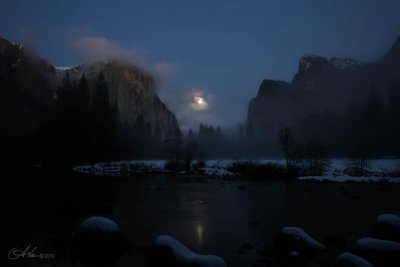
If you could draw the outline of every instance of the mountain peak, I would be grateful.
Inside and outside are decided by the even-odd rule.
[[[267,79],[264,79],[259,88],[259,90],[257,96],[258,97],[262,97],[279,94],[280,93],[290,88],[290,84],[284,81]]]
[[[300,58],[299,67],[298,72],[307,72],[314,68],[315,67],[321,66],[327,64],[329,64],[328,59],[324,57],[316,55],[307,55]]]
[[[389,50],[384,56],[383,58],[392,57],[396,58],[396,59],[400,57],[400,37],[399,35]]]
[[[21,52],[24,47],[22,44],[15,43],[8,40],[0,36],[0,55],[8,53],[10,53],[9,49],[15,51],[12,53],[21,53]],[[18,52],[15,52],[16,51]]]

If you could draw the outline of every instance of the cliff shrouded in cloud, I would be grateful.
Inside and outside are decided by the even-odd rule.
[[[142,70],[129,63],[125,63],[114,60],[113,61],[95,62],[75,66],[67,68],[60,67],[56,67],[56,72],[60,81],[68,71],[72,77],[77,80],[84,72],[89,84],[89,88],[93,89],[100,71],[104,74],[108,83],[110,96],[110,103],[118,105],[119,122],[128,125],[134,125],[139,116],[142,116],[146,124],[148,123],[154,133],[156,128],[162,129],[164,136],[170,130],[180,128],[174,115],[162,102],[156,93],[156,82],[151,73]]]
[[[146,128],[146,135],[164,138],[169,132],[179,130],[179,126],[174,115],[159,98],[156,92],[157,84],[153,75],[131,64],[115,60],[98,62],[94,61],[88,63],[70,67],[55,67],[33,52],[27,50],[23,45],[12,43],[5,39],[0,38],[0,77],[2,85],[1,109],[3,141],[9,145],[17,142],[20,137],[29,143],[28,139],[43,134],[44,124],[49,120],[51,113],[57,113],[50,110],[57,104],[62,92],[60,86],[64,85],[66,77],[71,78],[71,88],[79,88],[82,76],[86,77],[89,103],[94,101],[98,84],[99,75],[104,75],[107,88],[108,105],[115,109],[116,123],[127,129]],[[70,102],[69,113],[74,114],[74,103]],[[161,72],[165,70],[165,66],[161,66]]]

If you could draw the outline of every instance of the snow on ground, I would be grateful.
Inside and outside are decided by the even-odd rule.
[[[354,265],[352,266],[361,267],[373,267],[373,265],[363,258],[348,252],[344,252],[346,253],[343,253],[338,256],[338,260],[339,260],[351,263]]]
[[[311,247],[318,250],[322,250],[325,249],[325,246],[320,243],[309,235],[307,232],[300,228],[296,227],[285,227],[281,230],[283,234],[293,236],[302,240],[308,244]]]
[[[386,158],[382,159],[372,159],[368,161],[367,160],[367,165],[366,170],[372,172],[383,172],[392,171],[400,169],[400,159]],[[349,164],[349,160],[344,158],[336,158],[334,159],[330,159],[330,168],[332,171],[337,170],[343,170],[347,168]]]
[[[330,165],[322,176],[307,176],[299,177],[299,180],[327,181],[332,182],[373,182],[400,183],[400,177],[390,177],[391,173],[400,170],[400,159],[378,159],[370,160],[366,171],[367,175],[363,176],[352,176],[346,173],[346,170],[349,166],[349,161],[346,159],[330,159]],[[99,175],[118,175],[130,173],[165,172],[164,168],[166,160],[133,160],[131,161],[124,161],[97,163],[95,164],[78,166],[74,167],[74,171],[84,173]],[[234,174],[227,170],[230,165],[236,162],[253,162],[257,164],[275,164],[283,166],[286,164],[285,160],[280,159],[276,160],[210,160],[206,162],[206,166],[202,169],[205,174],[215,176],[230,176]]]
[[[377,222],[390,225],[396,228],[400,229],[400,217],[396,215],[392,214],[382,214],[377,217]]]
[[[119,230],[117,223],[110,219],[103,217],[98,216],[100,217],[91,217],[82,222],[79,228],[83,230],[88,230],[102,232],[114,232]]]
[[[307,176],[299,177],[299,180],[329,181],[330,182],[375,182],[396,183],[400,183],[400,177],[391,177],[390,174],[391,172],[395,172],[400,170],[400,159],[376,159],[370,160],[368,165],[366,168],[366,172],[369,175],[359,176],[352,176],[346,173],[346,170],[349,166],[349,159],[330,159],[330,165],[324,174],[320,176]]]
[[[320,181],[325,181],[342,183],[345,182],[372,183],[377,183],[381,182],[388,183],[400,183],[400,178],[396,177],[392,177],[370,176],[359,176],[361,177],[352,176],[345,174],[337,176],[328,175],[318,176],[307,176],[299,177],[299,180],[303,180],[303,181],[307,180]]]
[[[234,174],[226,170],[233,161],[231,160],[209,160],[211,161],[207,161],[204,170],[207,175],[223,176],[228,175],[232,175]]]
[[[362,238],[358,240],[357,240],[356,244],[357,248],[365,250],[375,250],[391,252],[396,252],[400,253],[400,243],[395,242],[393,241],[383,240],[371,238]]]
[[[220,257],[212,255],[202,255],[195,253],[189,249],[177,240],[170,236],[166,235],[162,235],[157,238],[155,243],[160,246],[167,247],[171,249],[174,255],[176,260],[181,263],[186,265],[204,267],[226,267],[225,261]]]
[[[98,163],[90,165],[83,165],[74,167],[73,170],[77,172],[90,174],[101,175],[118,175],[126,173],[130,173],[151,172],[151,171],[155,172],[164,170],[165,160],[135,160],[133,161],[126,161],[108,162]]]
[[[74,167],[73,170],[77,172],[90,174],[101,175],[118,175],[126,173],[155,172],[165,172],[164,167],[167,160],[133,160],[131,161],[126,161],[108,162],[98,163],[90,165],[83,165]],[[230,172],[227,169],[232,163],[237,162],[248,162],[252,160],[250,160],[210,160],[206,162],[206,166],[202,169],[206,175],[225,176],[229,176],[234,174]],[[252,162],[262,164],[266,164],[271,163],[275,164],[284,165],[286,161],[282,160],[259,160],[255,161],[253,159]]]

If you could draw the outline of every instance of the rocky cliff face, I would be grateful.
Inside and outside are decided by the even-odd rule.
[[[22,45],[12,43],[7,40],[0,37],[0,103],[1,135],[9,136],[22,135],[31,135],[37,132],[44,107],[50,103],[52,89],[51,80],[55,73],[55,69],[43,59],[39,57]]]
[[[74,79],[78,80],[84,72],[88,80],[91,91],[93,91],[95,83],[98,78],[99,73],[103,72],[109,86],[110,100],[110,104],[117,104],[119,112],[119,121],[123,124],[133,126],[138,117],[142,115],[146,124],[150,124],[153,134],[157,128],[165,135],[168,131],[180,128],[174,115],[162,102],[156,94],[156,84],[152,75],[130,64],[114,61],[108,62],[100,62],[80,65],[69,68],[56,67],[58,80],[59,82],[68,70]]]
[[[41,104],[48,105],[51,98],[52,84],[51,82],[55,74],[55,70],[53,66],[47,63],[47,61],[37,55],[32,51],[20,44],[16,44],[12,43],[7,40],[0,37],[0,77],[11,82],[25,94]]]
[[[119,121],[124,124],[133,125],[138,117],[142,115],[146,123],[151,125],[153,132],[156,128],[165,134],[170,130],[180,128],[173,113],[161,102],[156,93],[156,85],[152,75],[132,65],[119,62],[105,62],[79,65],[71,67],[55,67],[50,64],[22,45],[12,43],[0,37],[0,78],[3,84],[7,84],[7,93],[2,88],[2,103],[6,103],[13,99],[14,106],[13,110],[25,110],[29,113],[36,114],[38,109],[45,107],[51,103],[56,96],[57,87],[68,70],[73,78],[78,80],[84,71],[92,91],[100,71],[103,72],[109,85],[111,104],[118,104],[119,112]],[[11,121],[15,118],[7,114]]]
[[[265,79],[260,86],[257,97],[251,100],[249,106],[247,118],[247,125],[251,125],[256,133],[262,132],[265,129],[271,129],[271,131],[278,131],[278,128],[287,123],[291,116],[293,109],[293,105],[296,105],[296,95],[293,93],[294,91],[289,83],[282,81],[271,80]],[[286,112],[276,113],[279,111],[284,111]]]
[[[247,119],[247,124],[252,126],[261,135],[276,135],[278,130],[284,126],[290,126],[296,120],[314,112],[320,112],[326,110],[341,111],[351,103],[355,103],[368,95],[371,86],[378,86],[381,91],[387,90],[390,84],[396,81],[400,82],[400,37],[392,47],[380,60],[366,64],[362,64],[350,58],[333,58],[329,59],[319,56],[305,56],[300,59],[298,70],[290,84],[282,81],[264,80],[260,86],[257,96],[250,101]]]

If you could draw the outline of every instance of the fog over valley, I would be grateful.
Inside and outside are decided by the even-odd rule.
[[[396,0],[306,0],[202,1],[160,0],[21,1],[3,2],[0,9],[0,168],[2,180],[2,235],[5,266],[122,267],[379,267],[400,266],[400,60],[400,2]]]

